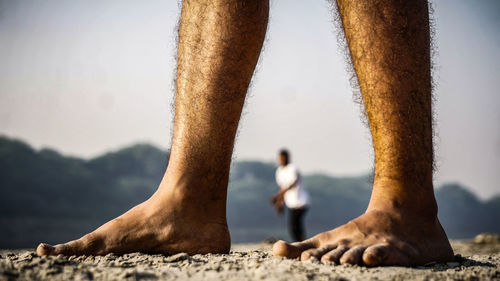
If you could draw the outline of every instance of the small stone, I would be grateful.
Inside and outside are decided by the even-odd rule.
[[[186,253],[179,253],[174,255],[166,257],[165,257],[164,261],[167,262],[176,262],[184,260],[189,259],[189,255]]]
[[[496,244],[500,243],[500,236],[499,234],[491,233],[481,233],[474,238],[474,243],[479,244]]]
[[[78,273],[74,276],[74,280],[81,281],[86,281],[93,280],[93,276],[91,272],[85,271],[83,272]]]

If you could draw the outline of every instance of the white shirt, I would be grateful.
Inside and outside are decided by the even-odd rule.
[[[305,207],[309,204],[309,195],[306,188],[303,184],[296,166],[290,163],[286,166],[279,166],[276,171],[275,175],[278,186],[282,189],[287,188],[299,179],[296,185],[285,193],[284,198],[285,203],[288,208],[295,209]]]

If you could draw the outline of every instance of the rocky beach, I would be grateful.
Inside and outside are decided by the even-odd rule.
[[[0,250],[0,280],[196,280],[304,280],[447,280],[500,280],[500,242],[477,239],[468,241],[451,241],[455,252],[455,261],[446,263],[432,263],[417,267],[383,267],[369,268],[361,266],[341,265],[311,261],[303,262],[275,257],[271,254],[271,243],[244,244],[235,244],[229,254],[188,255],[182,253],[170,256],[135,253],[118,256],[110,254],[105,256],[72,256],[38,257],[32,249],[18,250]]]

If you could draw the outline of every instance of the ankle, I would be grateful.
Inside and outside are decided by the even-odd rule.
[[[156,193],[152,196],[151,201],[156,202],[153,204],[159,204],[161,208],[168,206],[184,216],[191,216],[195,220],[201,220],[219,223],[226,223],[226,208],[227,186],[217,186],[205,180],[199,178],[183,177],[175,173],[169,173],[168,168],[165,174]]]
[[[187,198],[195,197],[197,198],[204,197],[208,199],[220,198],[225,200],[229,178],[229,166],[226,168],[221,165],[198,165],[189,165],[174,163],[169,163],[169,164],[160,185],[160,189],[168,190],[180,198],[188,197]]]
[[[385,210],[397,213],[405,217],[420,218],[427,220],[434,220],[437,216],[438,209],[434,194],[432,183],[425,184],[412,182],[405,182],[398,180],[387,178],[379,178],[374,181],[372,193],[367,211],[374,210]]]

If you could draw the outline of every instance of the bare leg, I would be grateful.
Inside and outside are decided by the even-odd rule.
[[[300,243],[289,244],[279,241],[272,247],[275,255],[297,257],[306,260],[313,256],[324,261],[343,263],[374,265],[417,265],[432,261],[447,261],[453,259],[453,253],[446,236],[437,218],[437,207],[433,191],[432,175],[433,161],[430,60],[430,43],[427,1],[413,1],[383,0],[363,1],[337,0],[338,8],[361,90],[370,126],[375,154],[375,175],[371,199],[366,213],[344,225]]]
[[[191,253],[227,253],[230,247],[230,238],[226,221],[226,198],[229,170],[234,140],[247,89],[257,62],[266,32],[268,15],[268,0],[248,1],[227,0],[223,1],[195,1],[185,0],[183,4],[179,31],[176,106],[170,163],[157,191],[151,198],[78,240],[54,246],[41,243],[37,249],[37,255],[73,255],[88,254],[103,255],[111,252],[117,254],[140,251],[145,252],[170,253],[184,252]]]

